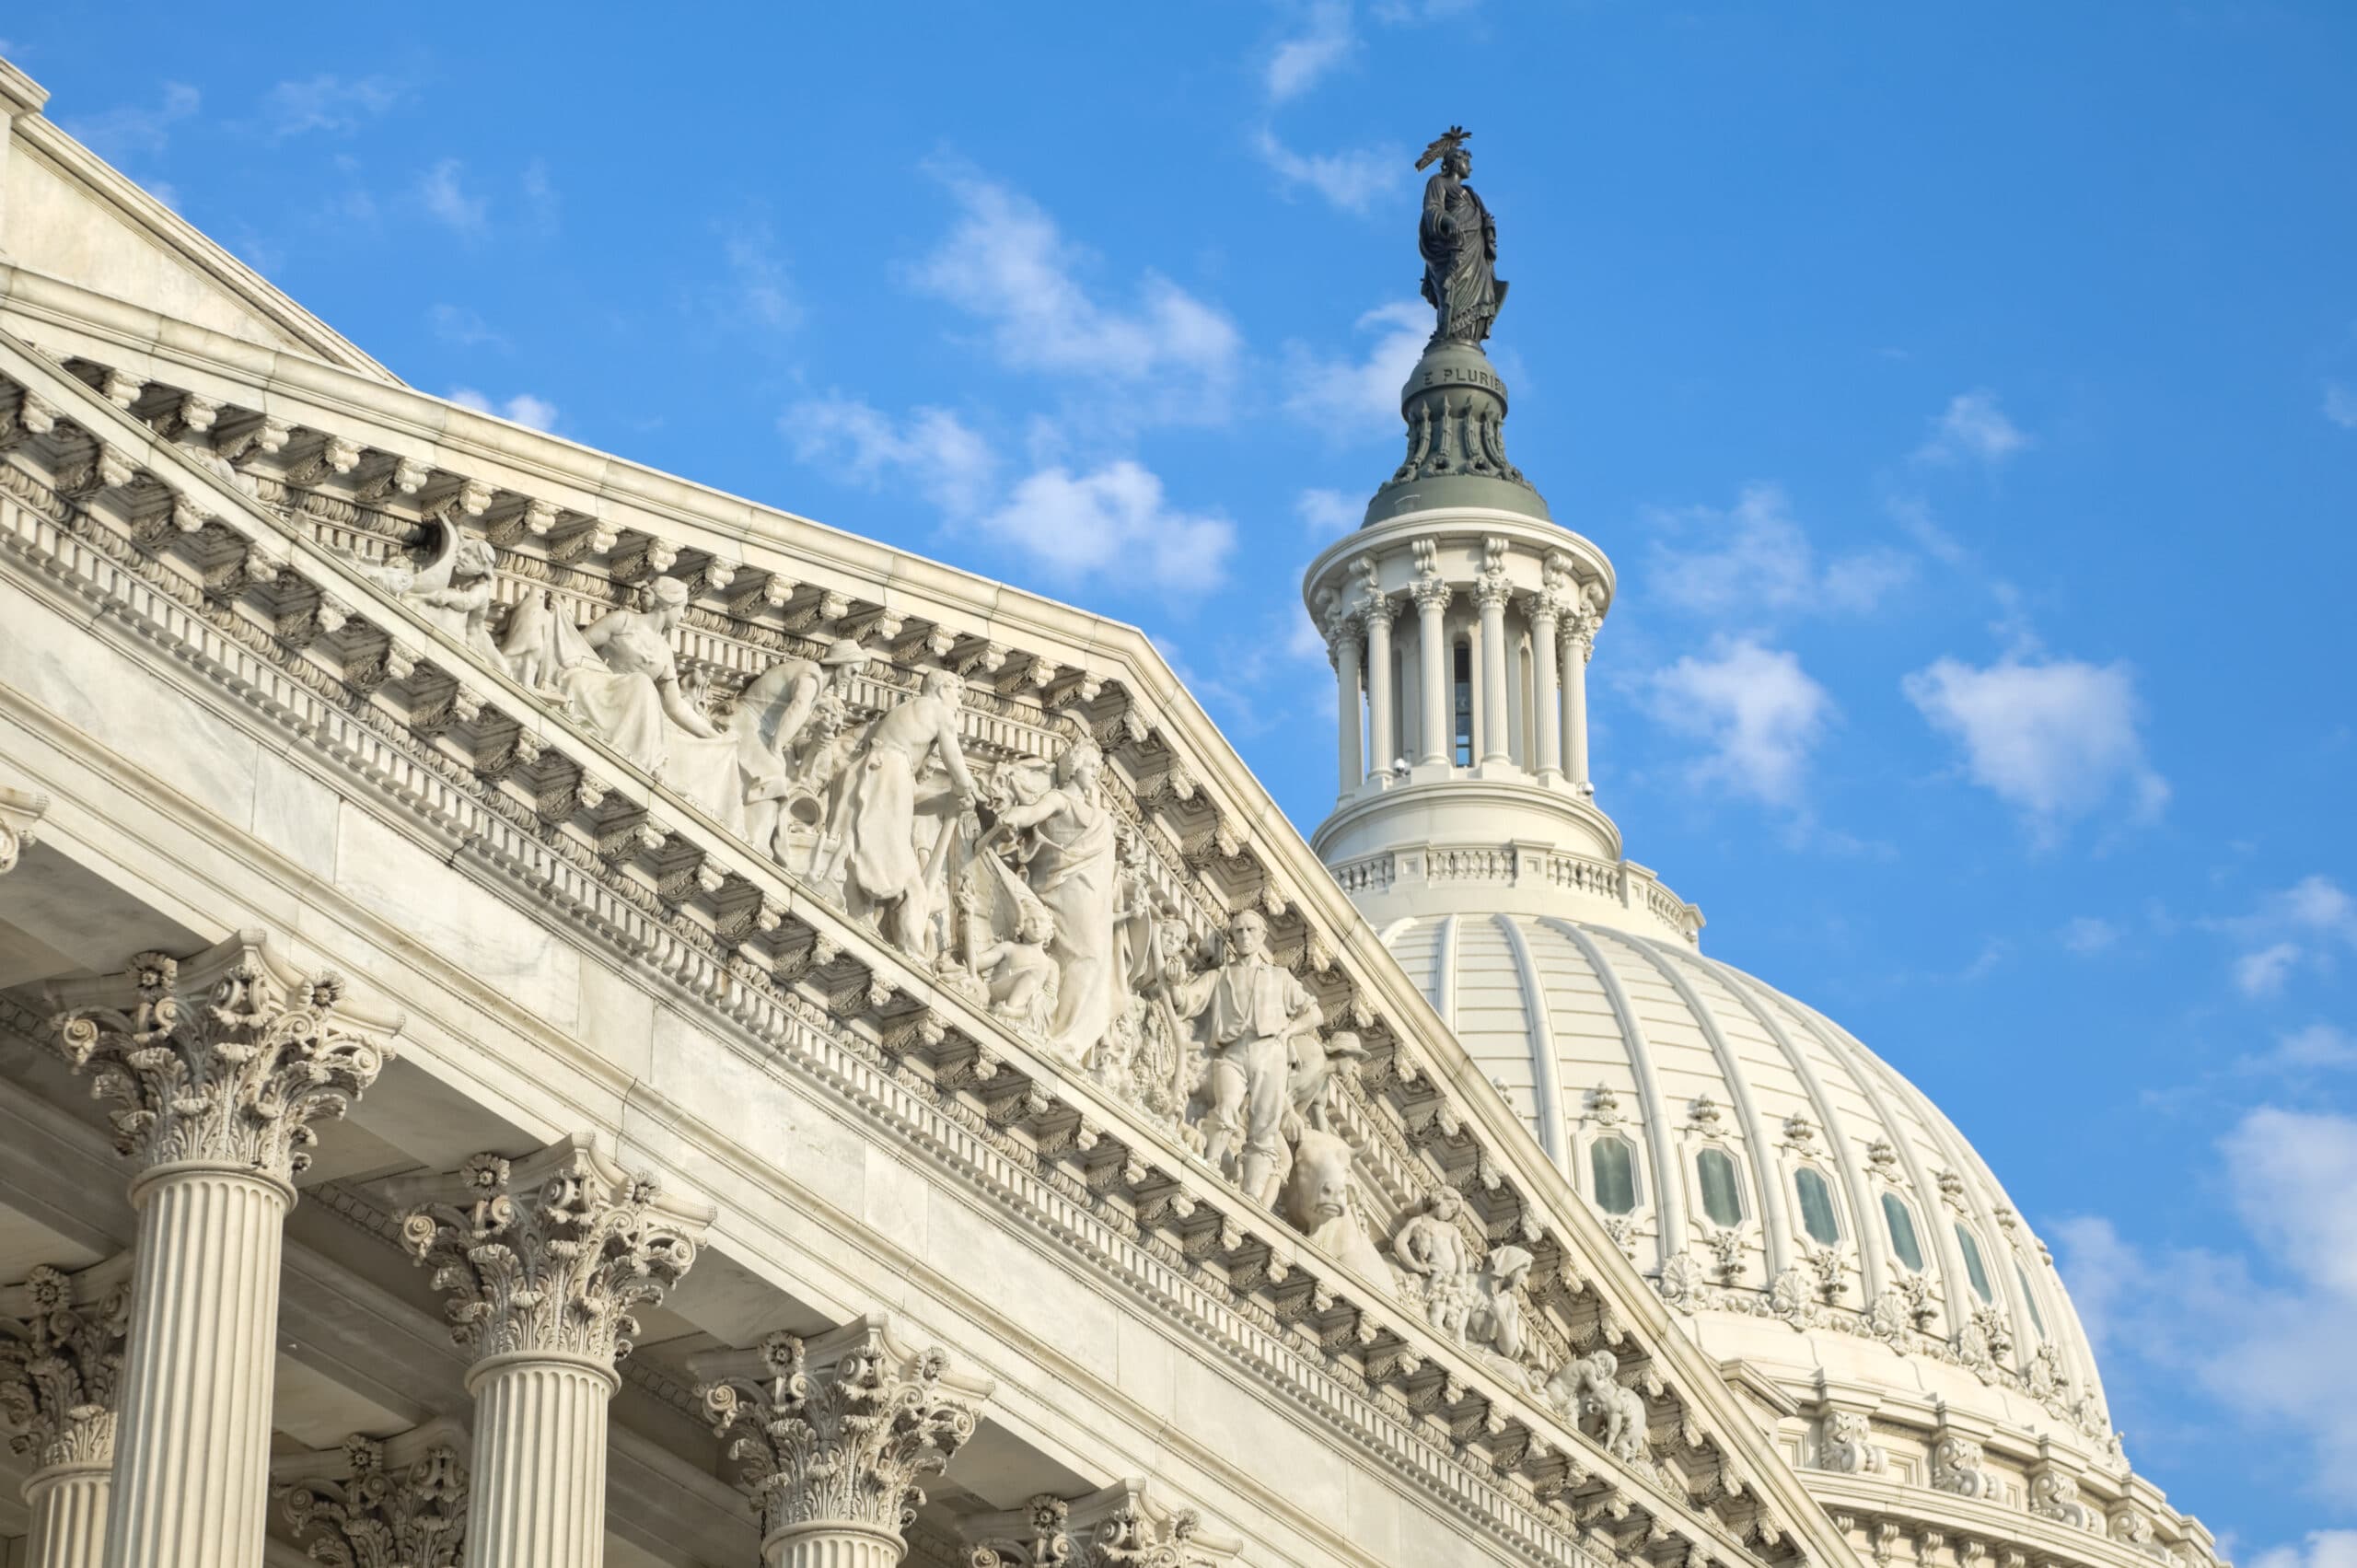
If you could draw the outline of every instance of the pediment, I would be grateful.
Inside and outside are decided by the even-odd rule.
[[[2,549],[65,592],[121,605],[103,635],[128,625],[401,804],[415,825],[540,918],[567,918],[762,1041],[819,1030],[1004,1161],[976,1179],[1032,1185],[1235,1317],[1237,1353],[1271,1366],[1295,1396],[1361,1401],[1400,1434],[1399,1463],[1434,1469],[1537,1542],[1589,1537],[1666,1567],[1828,1556],[1841,1545],[1718,1373],[1689,1342],[1138,631],[324,366],[267,377],[184,350],[114,364],[99,339],[59,332],[39,351],[0,333]],[[674,596],[683,607],[657,646],[586,667],[592,678],[668,658],[676,694],[714,714],[782,664],[856,644],[868,665],[831,695],[846,709],[844,769],[868,764],[881,719],[917,702],[928,670],[955,671],[965,693],[948,715],[963,761],[1001,813],[1084,741],[1104,759],[1090,798],[1113,819],[1128,908],[1146,901],[1179,935],[1163,987],[1200,985],[1220,960],[1208,940],[1238,910],[1257,912],[1285,979],[1358,1043],[1295,1142],[1296,1169],[1342,1150],[1351,1205],[1335,1225],[1286,1191],[1273,1207],[1212,1162],[1200,1117],[1055,1041],[1052,1023],[974,983],[973,951],[863,918],[811,835],[761,836],[678,744],[649,751],[646,693],[574,702],[525,652],[558,643],[507,637],[528,606],[579,630]],[[1397,1260],[1401,1227],[1450,1208],[1469,1265],[1457,1281],[1494,1324],[1473,1333],[1438,1311]],[[936,807],[957,782],[939,748],[900,738],[910,777],[876,785],[892,813]],[[1515,1344],[1493,1327],[1506,1298],[1521,1311]],[[836,819],[842,796],[819,789],[813,828]]]
[[[73,315],[110,322],[136,342],[165,322],[229,338],[262,350],[299,353],[389,383],[394,377],[146,191],[111,168],[40,112],[47,95],[17,67],[0,60],[0,258],[6,294],[22,312]]]

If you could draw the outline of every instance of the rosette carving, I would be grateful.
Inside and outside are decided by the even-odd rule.
[[[436,1441],[406,1465],[393,1462],[384,1443],[355,1434],[345,1439],[343,1477],[303,1480],[290,1484],[280,1493],[286,1517],[312,1561],[334,1568],[457,1568],[463,1546],[470,1476],[454,1446]]]
[[[707,1418],[726,1441],[761,1516],[764,1537],[802,1527],[837,1523],[900,1535],[925,1500],[920,1478],[941,1470],[976,1431],[977,1408],[993,1385],[954,1372],[944,1350],[908,1351],[896,1343],[883,1319],[869,1317],[808,1342],[785,1333],[768,1336],[754,1353],[699,1364],[711,1378],[700,1389]]]
[[[119,977],[52,988],[57,1049],[75,1069],[93,1069],[93,1095],[117,1104],[110,1114],[117,1149],[146,1167],[179,1161],[199,1161],[250,1169],[285,1182],[308,1167],[316,1121],[342,1117],[395,1053],[389,1039],[401,1025],[400,1013],[365,1005],[332,971],[306,975],[284,963],[261,932],[249,929],[190,960],[145,952]]]
[[[401,1219],[402,1246],[419,1264],[432,1266],[435,1288],[449,1293],[453,1340],[482,1357],[536,1353],[579,1358],[609,1368],[630,1351],[637,1308],[657,1305],[691,1267],[713,1211],[669,1198],[652,1171],[627,1172],[587,1135],[576,1135],[521,1161],[481,1153],[451,1176],[430,1184],[425,1200]]]
[[[36,1267],[24,1283],[0,1295],[0,1424],[8,1430],[11,1451],[28,1458],[36,1470],[60,1466],[107,1463],[112,1457],[116,1399],[131,1304],[126,1267],[104,1264],[74,1277],[49,1267]]]

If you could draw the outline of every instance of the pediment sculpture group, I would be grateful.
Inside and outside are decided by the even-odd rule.
[[[1363,1047],[1349,1030],[1324,1031],[1320,1004],[1270,951],[1263,915],[1242,909],[1218,932],[1199,931],[1155,879],[1148,846],[1103,797],[1099,748],[1074,738],[1056,755],[979,767],[960,744],[961,676],[942,668],[923,672],[912,692],[850,640],[769,664],[730,699],[701,700],[680,670],[672,642],[691,595],[677,578],[655,577],[635,608],[614,608],[580,627],[544,592],[516,604],[495,634],[494,549],[446,526],[425,563],[363,568],[438,625],[933,972],[937,981],[1164,1122],[1207,1165],[1373,1284],[1422,1307],[1430,1323],[1520,1388],[1593,1427],[1608,1450],[1630,1460],[1646,1456],[1644,1400],[1620,1382],[1609,1349],[1544,1367],[1523,1321],[1522,1291],[1534,1259],[1516,1245],[1480,1249],[1458,1193],[1445,1188],[1399,1226],[1387,1257],[1334,1110]]]

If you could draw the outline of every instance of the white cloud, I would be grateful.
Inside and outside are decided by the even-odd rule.
[[[2342,428],[2357,429],[2357,389],[2338,382],[2327,384],[2322,408],[2325,418]]]
[[[152,106],[123,106],[62,122],[68,134],[112,163],[135,155],[159,155],[167,149],[173,126],[195,115],[201,106],[201,94],[195,87],[181,83],[167,82],[159,103]]]
[[[2202,923],[2235,937],[2245,950],[2233,961],[2235,984],[2248,996],[2264,997],[2279,993],[2299,969],[2329,967],[2340,948],[2357,948],[2357,900],[2328,877],[2311,874],[2292,886],[2264,894],[2249,914],[2207,921]]]
[[[553,185],[545,159],[535,156],[526,166],[520,177],[525,210],[534,229],[542,235],[552,234],[557,228],[562,206],[561,199]]]
[[[796,403],[781,417],[780,427],[799,461],[823,468],[872,488],[896,482],[915,490],[952,518],[970,517],[989,502],[996,482],[998,459],[984,438],[948,411],[929,407],[913,410],[904,422],[896,422],[862,400],[837,396]]]
[[[1078,475],[1062,466],[1045,468],[1021,480],[1000,506],[977,521],[981,532],[1027,554],[1053,580],[1068,583],[1110,572],[1167,592],[1197,593],[1219,585],[1236,536],[1232,523],[1216,514],[1190,514],[1167,506],[1160,479],[1132,459],[1120,459]]]
[[[292,80],[278,82],[263,99],[273,137],[284,138],[313,132],[348,133],[356,129],[363,121],[383,113],[400,102],[404,91],[399,83],[380,75],[348,81],[335,74],[321,74],[300,81]]]
[[[1902,679],[1902,691],[1933,726],[1963,746],[1968,775],[2024,813],[2040,840],[2051,839],[2063,823],[2121,799],[2130,820],[2145,821],[2156,816],[2167,799],[2168,786],[2145,759],[2132,669],[2122,662],[2101,667],[2073,659],[2033,663],[2011,656],[1984,669],[1945,657]]]
[[[2289,1071],[2357,1068],[2357,1039],[2332,1024],[2318,1021],[2280,1037],[2275,1048],[2261,1057],[2247,1059],[2247,1064],[2260,1068]]]
[[[2116,945],[2120,935],[2117,927],[2107,921],[2095,917],[2080,916],[2067,923],[2060,933],[2060,939],[2067,951],[2084,957],[2106,951]]]
[[[2248,1568],[2357,1568],[2357,1529],[2321,1529],[2308,1532],[2299,1543],[2274,1546],[2248,1559]]]
[[[1708,742],[1712,751],[1694,765],[1690,775],[1698,784],[1720,784],[1774,806],[1798,807],[1810,754],[1838,710],[1828,691],[1805,673],[1793,652],[1765,648],[1753,641],[1719,638],[1705,657],[1688,656],[1647,679],[1652,712],[1672,730]]]
[[[431,308],[428,319],[437,339],[459,347],[488,346],[505,351],[509,345],[504,336],[490,327],[476,311],[443,302]]]
[[[1287,411],[1337,442],[1399,438],[1402,428],[1399,412],[1401,390],[1429,339],[1434,322],[1431,308],[1418,302],[1398,302],[1365,311],[1353,328],[1359,334],[1376,334],[1362,358],[1318,359],[1299,344],[1289,345]]]
[[[458,387],[448,394],[448,401],[479,412],[504,418],[540,431],[553,431],[558,419],[558,410],[553,404],[533,394],[518,392],[499,404],[474,388]]]
[[[1281,103],[1306,93],[1347,60],[1357,45],[1348,0],[1319,0],[1310,7],[1303,31],[1278,43],[1264,67],[1264,89],[1271,103]]]
[[[1168,395],[1167,413],[1200,420],[1214,420],[1226,412],[1222,393],[1234,377],[1243,343],[1229,317],[1156,273],[1144,276],[1134,309],[1110,308],[1095,298],[1072,269],[1076,251],[1047,212],[1010,187],[951,168],[938,171],[963,211],[949,236],[911,273],[916,286],[970,313],[989,327],[993,347],[1006,366],[1161,389]]]
[[[766,221],[723,227],[723,254],[731,280],[728,299],[729,314],[772,331],[785,331],[798,325],[803,315],[772,226]]]
[[[434,165],[420,180],[416,192],[428,215],[463,236],[472,237],[484,231],[488,222],[488,198],[469,194],[463,185],[464,164],[459,158],[446,158]]]
[[[2247,1111],[2218,1143],[2218,1167],[2250,1240],[2244,1250],[2140,1249],[2100,1217],[2068,1220],[2053,1228],[2073,1300],[2116,1381],[2127,1368],[2152,1377],[2181,1415],[2189,1394],[2203,1395],[2279,1452],[2302,1450],[2314,1488],[2341,1506],[2357,1503],[2357,1338],[2347,1331],[2357,1317],[2357,1207],[2345,1200],[2357,1186],[2357,1118],[2263,1107]]]
[[[1257,134],[1254,146],[1285,188],[1307,187],[1340,210],[1362,215],[1370,209],[1376,198],[1396,191],[1402,183],[1411,160],[1396,145],[1388,144],[1321,154],[1302,153],[1286,145],[1271,130],[1264,128]]]
[[[2004,414],[1994,393],[1982,389],[1955,396],[1944,412],[1931,420],[1932,434],[1913,455],[1918,461],[1945,464],[1973,460],[1994,467],[2029,445],[2031,439]]]
[[[1813,547],[1781,487],[1771,483],[1747,484],[1730,510],[1698,507],[1655,514],[1655,524],[1675,537],[1698,539],[1694,549],[1680,549],[1657,541],[1652,551],[1651,575],[1655,598],[1695,614],[1759,621],[1788,613],[1872,610],[1889,593],[1912,579],[1913,562],[1898,552],[1876,550],[1838,558],[1819,568]]]
[[[1364,504],[1351,498],[1337,489],[1314,488],[1302,491],[1296,497],[1295,510],[1307,532],[1315,538],[1323,540],[1341,536],[1357,527],[1364,518]]]

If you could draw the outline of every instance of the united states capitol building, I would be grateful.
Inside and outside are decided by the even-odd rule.
[[[1303,583],[1339,680],[1336,807],[1305,841],[1138,630],[415,391],[58,129],[36,83],[0,63],[0,1562],[7,1568],[1106,1568],[1538,1562],[1573,1568],[2218,1568],[2211,1535],[2133,1469],[2049,1250],[1941,1110],[1838,1023],[1708,955],[1701,912],[1630,852],[1590,781],[1586,670],[1617,598],[1611,560],[1507,453],[1508,391],[1482,348],[1507,295],[1461,133],[1434,142],[1418,228],[1436,331],[1402,393],[1403,457]]]

